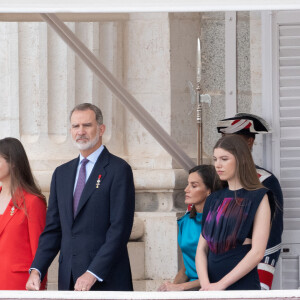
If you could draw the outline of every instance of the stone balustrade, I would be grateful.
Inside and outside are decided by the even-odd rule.
[[[119,299],[144,300],[161,300],[166,299],[170,300],[181,299],[186,299],[190,300],[195,299],[216,299],[220,300],[225,299],[240,299],[247,300],[262,299],[279,300],[277,299],[287,300],[291,299],[296,300],[300,299],[300,290],[273,290],[269,291],[210,291],[178,292],[85,292],[63,291],[40,291],[36,292],[22,291],[0,291],[0,300],[16,299],[29,299],[31,300],[36,299],[53,300],[57,299],[61,300],[74,299],[81,299],[79,300],[88,299],[115,300]]]

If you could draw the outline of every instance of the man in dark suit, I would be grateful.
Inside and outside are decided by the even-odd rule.
[[[77,290],[81,291],[94,290],[132,290],[132,281],[127,246],[133,223],[135,196],[133,177],[131,168],[124,160],[111,154],[102,144],[102,136],[105,130],[101,110],[94,105],[86,103],[75,106],[71,113],[71,133],[73,141],[80,151],[79,157],[58,167],[55,171],[52,178],[45,230],[40,237],[38,249],[31,267],[31,273],[25,288],[29,290],[39,290],[41,281],[46,274],[48,267],[60,250],[58,286],[59,290]]]

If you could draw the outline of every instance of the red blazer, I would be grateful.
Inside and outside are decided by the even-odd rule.
[[[24,191],[25,204],[27,213],[27,216],[23,209],[16,209],[13,205],[12,201],[10,201],[5,211],[0,217],[0,290],[25,290],[25,286],[29,276],[28,271],[35,255],[38,244],[39,237],[45,226],[46,212],[46,205],[40,198]],[[42,288],[45,289],[46,279],[43,279]]]

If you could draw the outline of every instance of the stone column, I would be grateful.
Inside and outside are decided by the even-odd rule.
[[[0,67],[1,71],[0,90],[0,102],[1,106],[0,115],[0,137],[11,136],[19,137],[20,133],[19,132],[19,84],[18,61],[15,57],[18,57],[18,24],[13,22],[11,23],[0,23],[0,43],[1,47],[0,56]]]
[[[142,14],[130,14],[124,26],[124,84],[136,98],[152,115],[160,124],[185,150],[192,157],[196,157],[196,134],[195,111],[191,115],[187,114],[191,109],[187,80],[195,81],[196,75],[196,44],[200,26],[200,14],[174,14],[162,13]],[[136,206],[137,214],[145,223],[145,232],[143,239],[145,243],[145,278],[148,279],[143,282],[145,290],[155,290],[163,280],[173,280],[180,266],[178,257],[179,251],[177,240],[177,220],[185,209],[183,190],[186,184],[187,174],[139,123],[133,116],[125,111],[126,149],[128,160],[135,170],[136,196]]]

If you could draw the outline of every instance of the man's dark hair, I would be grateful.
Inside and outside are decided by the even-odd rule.
[[[103,116],[101,110],[96,106],[90,103],[82,103],[77,105],[72,109],[72,110],[70,114],[70,120],[74,111],[82,111],[91,110],[95,113],[95,117],[98,124],[101,125],[103,124]]]

